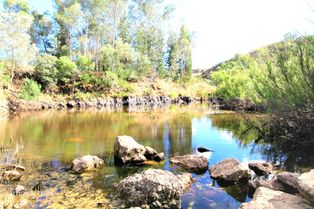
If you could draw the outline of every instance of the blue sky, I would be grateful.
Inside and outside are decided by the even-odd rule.
[[[193,33],[193,68],[209,68],[215,64],[230,58],[236,54],[249,52],[259,47],[279,41],[283,39],[285,34],[292,32],[297,32],[303,34],[314,34],[314,24],[307,21],[310,19],[314,21],[314,12],[310,9],[314,9],[314,0],[165,0],[176,7],[172,24],[172,28],[179,28],[180,23],[185,23]],[[52,0],[29,0],[32,7],[42,11],[52,9]]]

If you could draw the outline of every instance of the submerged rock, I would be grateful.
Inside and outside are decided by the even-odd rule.
[[[146,146],[146,147],[142,145],[135,141],[135,139],[129,136],[117,136],[114,145],[114,152],[115,158],[123,164],[137,164],[139,165],[144,164],[145,161],[148,160],[162,161],[164,159],[163,154],[164,153],[158,153],[157,151],[150,147]]]
[[[192,184],[193,180],[191,174],[186,174],[177,176],[170,172],[158,169],[149,169],[141,173],[132,175],[120,181],[118,188],[119,193],[120,197],[123,201],[127,207],[141,207],[146,204],[151,209],[158,209],[162,208],[164,209],[173,208],[171,209],[181,208],[181,198],[185,190]]]
[[[170,162],[176,165],[180,166],[188,171],[194,172],[197,173],[201,173],[205,172],[208,168],[208,162],[207,158],[201,155],[195,155],[187,154],[189,155],[179,156],[178,156],[171,158]]]
[[[15,204],[14,203],[13,209],[16,209],[29,208],[29,206],[28,208],[29,204],[27,200],[23,199],[19,201]]]
[[[16,195],[20,195],[26,192],[26,188],[25,187],[21,185],[17,185],[13,191],[13,194]]]
[[[2,176],[1,180],[5,182],[18,181],[19,181],[22,176],[22,175],[19,171],[13,170],[9,171],[5,171]]]
[[[271,174],[273,170],[273,166],[271,164],[267,163],[249,163],[248,165],[250,169],[254,171],[256,174],[257,175],[261,176],[266,175],[267,175]]]
[[[96,156],[86,155],[78,159],[73,160],[72,165],[72,170],[77,173],[81,173],[85,171],[94,170],[103,166],[104,165],[104,161],[98,157]]]
[[[3,169],[8,170],[12,170],[25,171],[25,167],[21,165],[13,164],[0,164],[0,168]]]
[[[254,197],[252,201],[248,203],[242,203],[240,207],[240,209],[296,209],[294,208],[303,209],[309,209],[313,208],[308,201],[298,196],[293,195],[279,191],[275,191],[268,188],[263,187],[259,187],[256,191],[254,195]]]
[[[231,182],[236,182],[240,180],[247,180],[250,178],[250,174],[249,170],[244,168],[240,163],[238,160],[232,158],[228,158],[212,166],[209,170],[210,173],[212,178],[220,181]]]

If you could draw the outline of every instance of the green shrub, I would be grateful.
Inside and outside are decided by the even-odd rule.
[[[71,60],[69,57],[63,56],[58,59],[57,63],[58,77],[58,81],[62,84],[68,84],[73,83],[75,78],[77,74],[77,67],[75,63],[71,61]]]
[[[114,72],[110,71],[106,71],[103,76],[99,79],[97,79],[96,84],[97,85],[102,86],[106,88],[117,88],[119,85],[119,79],[118,75]]]
[[[20,93],[19,98],[27,100],[31,100],[35,99],[40,95],[41,91],[41,85],[35,81],[27,78],[23,80],[23,86]]]
[[[56,85],[58,80],[58,74],[57,63],[58,59],[57,57],[46,54],[42,55],[38,58],[38,59],[35,66],[35,76],[37,81],[42,85],[43,89],[47,90],[49,88],[52,86]]]
[[[94,70],[95,65],[94,65],[93,61],[89,58],[85,56],[79,56],[77,60],[76,59],[76,64],[79,70],[82,71],[90,71]]]

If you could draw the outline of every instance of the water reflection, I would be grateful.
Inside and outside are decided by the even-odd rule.
[[[125,168],[114,165],[113,147],[115,136],[120,135],[131,135],[142,144],[153,147],[159,152],[165,152],[165,163],[153,165],[153,167],[179,172],[184,170],[170,165],[169,158],[176,155],[195,153],[200,145],[215,151],[207,154],[210,166],[228,157],[237,158],[242,162],[257,161],[265,159],[270,154],[268,145],[258,145],[254,144],[257,134],[255,130],[250,127],[240,115],[234,114],[207,114],[208,106],[196,106],[172,106],[152,109],[144,111],[137,109],[99,110],[66,112],[57,112],[51,111],[22,116],[0,121],[0,147],[8,144],[10,138],[24,140],[24,149],[22,155],[25,165],[37,169],[48,161],[51,167],[57,168],[64,165],[69,165],[74,158],[87,154],[100,155],[105,161],[106,166],[93,177],[93,186],[106,192],[114,193],[116,184],[120,179],[132,174],[151,167],[147,166],[139,168]],[[224,187],[211,179],[208,172],[202,175],[193,175],[198,180],[184,196],[182,204],[183,208],[238,208],[241,202],[248,201],[246,187],[242,185],[234,185],[230,187]]]

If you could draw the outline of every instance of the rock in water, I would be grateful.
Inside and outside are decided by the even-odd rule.
[[[209,169],[210,174],[213,179],[216,179],[220,181],[231,182],[236,182],[240,180],[247,180],[250,178],[250,174],[249,170],[244,168],[237,159],[230,158],[222,161],[217,164],[216,164]]]
[[[146,150],[144,146],[136,142],[132,137],[128,136],[117,136],[114,145],[114,154],[117,159],[121,160],[123,164],[141,164],[146,160],[145,153],[146,155]]]
[[[20,195],[26,192],[26,191],[25,187],[21,185],[17,185],[13,191],[13,194],[18,195]]]
[[[77,173],[81,173],[85,171],[94,170],[103,166],[104,165],[104,161],[98,157],[96,156],[86,155],[78,159],[73,160],[72,165],[72,170]]]
[[[213,150],[208,149],[204,147],[199,147],[198,146],[197,151],[201,153],[206,152],[212,152]]]
[[[314,208],[309,204],[309,202],[302,198],[298,196],[293,195],[279,191],[275,191],[268,188],[263,187],[259,187],[256,191],[254,195],[254,197],[252,201],[248,203],[242,203],[240,207],[240,209],[294,209],[298,208],[299,209],[310,209]]]
[[[164,152],[160,153],[156,155],[155,155],[153,160],[157,161],[158,162],[165,160],[164,159],[164,153],[162,153]]]
[[[117,136],[114,145],[114,152],[115,158],[123,164],[141,165],[142,163],[143,165],[146,160],[154,160],[159,162],[160,161],[164,160],[164,158],[163,153],[157,153],[157,151],[152,148],[147,146],[145,147],[137,142],[132,137],[128,136]]]
[[[119,193],[120,197],[123,201],[127,207],[141,207],[144,205],[148,205],[150,209],[177,209],[181,208],[181,198],[185,189],[186,189],[193,183],[193,179],[190,174],[186,174],[177,176],[170,172],[158,169],[149,169],[141,173],[130,176],[120,181],[118,188]]]
[[[248,165],[250,169],[254,171],[256,174],[257,175],[261,176],[266,175],[267,175],[271,174],[273,170],[273,166],[271,164],[267,163],[249,163]]]
[[[194,155],[188,154],[190,155],[178,156],[171,158],[170,162],[176,165],[180,166],[188,171],[194,172],[197,173],[204,173],[208,168],[208,162],[207,158],[201,155]]]

